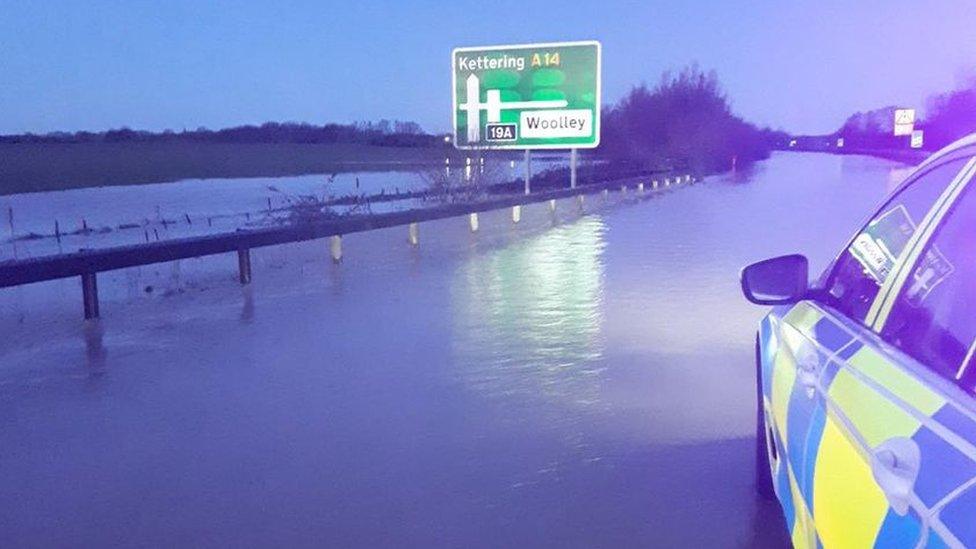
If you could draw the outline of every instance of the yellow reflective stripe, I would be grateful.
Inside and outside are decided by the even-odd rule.
[[[914,408],[926,416],[932,416],[946,403],[946,399],[928,387],[924,383],[892,363],[887,359],[869,347],[865,346],[847,360],[847,364],[885,388],[898,398]]]
[[[869,466],[854,446],[845,436],[834,418],[829,413],[818,450],[814,475],[813,506],[816,511],[815,520],[816,530],[825,549],[841,547],[872,547],[888,510],[888,503],[883,493],[875,482]]]
[[[805,302],[800,302],[789,311],[784,317],[784,323],[791,325],[801,332],[812,336],[814,332],[813,327],[824,317],[824,313]]]
[[[777,350],[774,360],[774,366],[772,376],[771,392],[772,414],[783,445],[787,445],[787,423],[789,403],[794,384],[796,373],[794,365],[790,363],[789,354],[784,351],[782,346]]]
[[[896,270],[893,276],[888,276],[874,301],[864,322],[880,334],[889,315],[898,291],[910,274],[914,265],[924,249],[927,242],[953,203],[971,179],[976,165],[976,157],[972,157],[940,196],[911,237],[896,262]]]
[[[847,370],[841,370],[837,374],[828,391],[828,396],[836,405],[867,446],[866,451],[893,437],[910,437],[921,427],[921,422],[910,414],[863,383]]]

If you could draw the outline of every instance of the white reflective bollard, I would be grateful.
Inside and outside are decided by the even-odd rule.
[[[419,230],[418,223],[415,222],[408,225],[408,241],[411,246],[419,246]]]
[[[330,254],[332,259],[334,263],[339,264],[342,260],[342,237],[338,235],[335,235],[330,238]]]
[[[639,182],[637,187],[637,191],[639,194],[643,194],[644,192],[644,184],[643,182]]]
[[[479,230],[479,222],[478,213],[469,213],[469,223],[470,231],[474,233]]]
[[[521,208],[520,204],[512,207],[512,219],[513,223],[519,223],[521,218]]]
[[[556,200],[554,199],[550,199],[548,203],[550,212],[555,212],[556,208]]]

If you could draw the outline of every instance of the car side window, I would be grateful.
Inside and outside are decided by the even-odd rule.
[[[899,256],[904,249],[920,223],[947,186],[962,170],[969,158],[964,158],[939,165],[922,174],[890,199],[858,234],[834,265],[834,269],[827,281],[827,291],[832,305],[847,316],[859,322],[864,322],[868,312],[881,287],[895,266]]]
[[[896,299],[882,331],[882,337],[906,353],[950,380],[958,381],[966,374],[976,345],[976,194],[970,186],[948,213],[920,256]]]

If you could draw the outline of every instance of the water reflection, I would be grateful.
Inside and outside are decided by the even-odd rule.
[[[492,396],[541,395],[553,399],[566,399],[585,404],[596,402],[597,377],[601,371],[592,364],[602,356],[604,345],[602,334],[605,225],[601,217],[589,216],[569,225],[559,226],[536,237],[475,257],[459,266],[452,284],[452,299],[458,327],[454,341],[455,364],[465,367],[460,374],[468,385],[483,394]]]

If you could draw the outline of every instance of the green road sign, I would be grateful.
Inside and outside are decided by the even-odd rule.
[[[600,44],[595,41],[576,42],[461,48],[453,50],[453,71],[452,75],[454,142],[457,148],[542,149],[595,148],[600,142]]]

